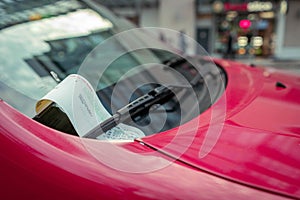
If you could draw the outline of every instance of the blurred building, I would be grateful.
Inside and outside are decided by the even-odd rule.
[[[225,0],[221,1],[201,0],[196,0],[197,21],[196,28],[196,39],[211,53],[219,55],[227,55],[229,46],[235,57],[251,57],[256,56],[267,57],[299,59],[300,49],[300,1],[296,0],[276,0],[260,1],[250,0],[246,1],[242,0]]]
[[[281,1],[281,5],[277,14],[277,27],[276,31],[277,35],[276,41],[275,56],[279,58],[286,59],[300,59],[300,0],[290,0],[288,1]]]
[[[277,1],[255,1],[233,0],[221,1],[197,0],[197,40],[201,43],[202,41],[208,43],[202,46],[207,46],[209,52],[215,54],[226,57],[226,56],[237,57],[270,56],[274,54],[275,42],[275,34]],[[202,37],[204,32],[208,33],[207,39]]]
[[[115,13],[116,15],[127,18],[128,19],[137,25],[140,25],[141,18],[142,18],[144,14],[143,12],[146,10],[157,10],[159,0],[93,0],[105,6]]]
[[[95,0],[103,4],[120,16],[125,17],[139,26],[146,27],[161,27],[175,30],[182,31],[195,40],[209,53],[215,56],[232,58],[269,57],[283,59],[299,59],[300,51],[300,0],[267,0],[263,1],[251,0],[186,0],[182,1],[164,0]],[[179,41],[178,35],[165,35],[164,40],[175,45],[179,45]],[[198,53],[202,48],[187,44],[187,51],[190,53]]]
[[[108,0],[93,0],[100,3],[107,7],[119,16],[124,17],[128,19],[137,25],[141,27],[158,27],[181,31],[189,36],[194,39],[195,37],[195,1],[193,0],[176,1],[172,0]],[[180,46],[180,43],[178,34],[170,34],[158,33],[157,37],[169,43],[178,47]],[[195,49],[193,45],[187,44],[187,50],[190,54],[195,53]]]

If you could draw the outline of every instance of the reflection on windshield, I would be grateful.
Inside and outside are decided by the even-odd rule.
[[[41,77],[47,75],[52,71],[55,72],[60,80],[64,79],[68,74],[77,73],[78,69],[88,53],[92,51],[94,47],[112,35],[109,31],[104,31],[102,32],[94,33],[89,35],[77,37],[61,39],[56,40],[46,41],[50,47],[50,51],[44,53],[40,55],[35,55],[31,58],[25,59],[25,60]]]
[[[57,16],[16,25],[2,30],[0,34],[0,82],[1,98],[22,112],[31,117],[34,103],[45,95],[70,74],[77,73],[89,81],[106,110],[112,115],[124,106],[162,85],[167,87],[170,85],[176,88],[192,84],[192,89],[178,90],[164,98],[159,107],[155,104],[136,114],[132,120],[125,123],[138,128],[148,135],[173,128],[192,119],[211,106],[223,92],[223,80],[225,75],[216,68],[201,64],[197,58],[193,61],[200,66],[196,67],[172,51],[165,47],[163,43],[157,45],[153,38],[143,31],[138,30],[132,34],[118,34],[119,27],[90,9],[84,8]],[[197,70],[202,71],[204,77],[198,77]],[[63,131],[72,130],[72,126],[70,129],[56,129]],[[155,45],[149,47],[147,43],[154,43]],[[19,102],[23,98],[26,105]],[[209,88],[215,89],[208,94]],[[8,92],[11,88],[15,92]],[[216,74],[212,69],[217,69]],[[19,94],[22,98],[17,98]]]
[[[86,7],[82,3],[75,0],[41,0],[37,1],[35,0],[28,0],[21,2],[21,0],[6,0],[0,2],[0,29],[6,28],[10,26],[13,26],[17,24],[25,23],[32,20],[38,20],[42,19],[61,15],[80,9]]]
[[[0,69],[1,73],[0,77],[0,81],[9,87],[15,89],[19,94],[23,94],[33,99],[39,99],[56,86],[57,81],[61,80],[69,73],[74,73],[88,52],[97,44],[109,36],[108,32],[113,26],[109,20],[102,18],[98,13],[86,8],[70,12],[62,15],[21,24],[2,29],[0,33]],[[1,93],[1,99],[7,99],[9,103],[13,105],[17,104],[16,99],[7,97],[6,98],[5,93]],[[25,107],[22,112],[30,116]]]

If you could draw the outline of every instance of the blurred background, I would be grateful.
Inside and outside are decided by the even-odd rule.
[[[269,0],[265,1],[245,0],[184,0],[180,1],[168,0],[94,0],[106,6],[117,15],[126,18],[135,24],[140,27],[159,27],[168,28],[182,32],[195,40],[212,56],[226,58],[254,64],[270,66],[287,69],[292,69],[299,72],[300,66],[300,0]],[[176,35],[165,35],[161,32],[160,39],[166,42],[179,47],[182,43],[180,37]],[[194,46],[186,44],[186,48],[187,54],[196,54],[200,51]]]
[[[190,44],[184,40],[183,35],[187,35],[200,44],[211,56],[241,61],[247,63],[270,66],[287,69],[294,69],[299,73],[300,65],[300,0],[266,0],[262,1],[250,0],[182,0],[178,1],[172,0],[89,0],[102,4],[119,16],[127,19],[139,27],[160,27],[175,30],[181,33],[172,35],[161,32],[157,36],[160,40],[173,45],[184,51],[188,55],[195,55],[202,51],[201,47]],[[54,7],[57,0],[26,1],[24,0],[0,0],[0,27],[6,25],[5,18],[1,19],[1,15],[9,12],[7,5],[11,4],[16,5],[12,8],[20,7],[24,10],[32,4],[41,4],[44,2],[53,2]],[[77,4],[72,5],[67,1],[59,1],[66,6],[76,6]],[[64,8],[60,8],[50,7],[55,10]]]

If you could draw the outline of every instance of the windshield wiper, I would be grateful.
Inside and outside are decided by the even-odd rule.
[[[87,138],[95,138],[116,126],[121,123],[129,120],[134,117],[148,112],[151,107],[155,105],[162,105],[168,101],[174,96],[177,91],[183,88],[191,88],[188,86],[181,86],[167,86],[169,87],[161,86],[157,87],[152,90],[146,94],[138,98],[117,111],[114,115],[109,118],[98,125],[82,137]]]
[[[95,138],[99,136],[109,130],[121,123],[133,119],[137,116],[147,114],[150,108],[155,105],[159,105],[155,108],[157,108],[165,103],[175,96],[175,92],[177,92],[185,88],[192,88],[196,86],[202,79],[203,81],[203,76],[199,73],[189,82],[190,86],[182,85],[160,86],[155,88],[146,94],[138,98],[117,111],[114,115],[109,118],[98,125],[82,137],[87,138]],[[178,57],[164,62],[169,67],[173,68],[188,61],[184,58]],[[205,75],[208,73],[206,71]]]
[[[169,59],[168,59],[162,62],[164,64],[168,66],[169,67],[174,68],[174,67],[187,62],[186,58],[178,57],[174,57]]]

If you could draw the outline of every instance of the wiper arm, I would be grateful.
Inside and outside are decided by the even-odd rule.
[[[98,125],[90,131],[85,135],[82,137],[87,138],[95,138],[116,126],[121,123],[130,120],[131,118],[144,113],[148,111],[151,107],[152,106],[158,104],[162,105],[168,101],[175,95],[174,92],[183,88],[188,88],[188,86],[171,86],[167,87],[163,86],[160,86],[155,88],[146,94],[138,98],[117,111],[114,115],[109,118]]]
[[[176,57],[163,61],[163,64],[167,65],[168,67],[172,67],[172,68],[179,65],[187,62],[188,61],[184,58],[180,57]]]
[[[189,82],[190,86],[182,85],[160,86],[155,88],[146,94],[138,98],[132,102],[120,109],[112,116],[98,125],[82,137],[87,138],[95,138],[99,136],[109,130],[121,123],[130,120],[135,117],[144,114],[148,112],[152,105],[162,105],[168,101],[175,96],[175,92],[184,88],[192,88],[197,85],[199,81],[203,79],[202,75],[199,73]],[[176,58],[165,61],[165,64],[169,67],[173,68],[188,61],[184,58]]]

